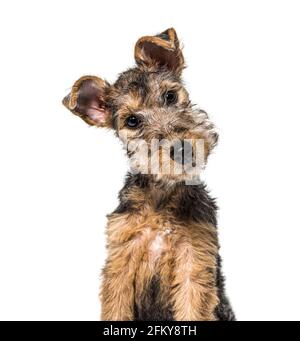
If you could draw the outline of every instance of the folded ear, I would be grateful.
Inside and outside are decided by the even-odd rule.
[[[84,76],[77,80],[74,84],[69,95],[68,95],[63,99],[63,103],[71,112],[80,117],[86,122],[91,125],[99,126],[104,127],[111,127],[111,115],[106,101],[106,97],[108,90],[110,86],[107,82],[97,77],[93,76]]]
[[[176,73],[180,75],[182,70],[184,67],[184,60],[182,52],[179,45],[179,41],[176,32],[173,28],[170,28],[165,31],[155,36],[144,36],[138,40],[135,46],[135,59],[138,65],[142,67],[146,66],[146,67],[154,70],[158,68],[165,68]]]

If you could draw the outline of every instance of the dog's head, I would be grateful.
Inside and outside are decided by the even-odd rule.
[[[181,80],[181,75],[184,68],[184,59],[177,35],[174,29],[171,28],[155,36],[146,36],[139,39],[135,46],[135,56],[136,66],[122,73],[113,85],[95,76],[85,76],[76,81],[69,95],[64,98],[63,103],[67,108],[91,125],[110,128],[115,130],[116,134],[126,145],[128,154],[131,159],[131,167],[133,171],[153,174],[160,178],[164,177],[181,180],[189,170],[193,168],[198,154],[201,160],[206,160],[209,153],[216,143],[218,136],[204,111],[194,108],[190,101],[189,96]]]

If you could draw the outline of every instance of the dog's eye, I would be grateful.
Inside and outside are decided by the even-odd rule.
[[[127,127],[131,128],[135,128],[139,125],[140,121],[138,117],[134,115],[130,115],[130,116],[126,118],[125,123]]]
[[[164,101],[166,105],[170,105],[176,103],[177,101],[177,93],[173,90],[169,90],[164,93]]]

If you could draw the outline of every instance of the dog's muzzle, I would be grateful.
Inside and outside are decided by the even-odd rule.
[[[170,151],[170,158],[174,161],[180,164],[184,165],[192,164],[193,160],[193,148],[191,144],[189,142],[185,141],[178,141],[171,146]]]

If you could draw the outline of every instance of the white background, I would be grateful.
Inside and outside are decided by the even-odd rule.
[[[192,100],[210,113],[221,133],[219,145],[210,160],[204,176],[214,196],[218,197],[220,242],[227,282],[227,291],[239,320],[300,320],[299,273],[300,239],[299,206],[300,44],[300,11],[298,1],[213,1],[113,1],[13,1],[0,2],[1,53],[0,80],[0,319],[35,320],[98,320],[100,309],[98,301],[99,274],[105,258],[105,216],[117,206],[117,195],[128,167],[120,145],[111,132],[89,127],[62,106],[61,101],[77,78],[85,74],[96,74],[113,83],[118,73],[134,64],[133,51],[134,44],[141,35],[154,34],[173,26],[182,40],[187,66],[183,75]]]

